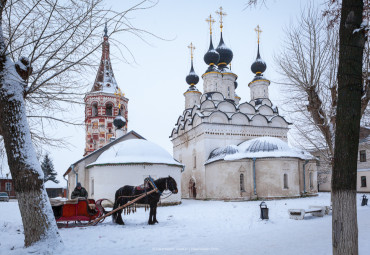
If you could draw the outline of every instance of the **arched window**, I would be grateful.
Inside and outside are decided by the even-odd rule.
[[[107,105],[106,103],[106,115],[108,116],[112,116],[113,115],[112,112],[113,108],[112,104],[108,103]]]
[[[93,118],[94,116],[98,116],[98,104],[97,103],[93,103],[92,106],[92,114]]]
[[[286,174],[284,174],[284,189],[288,189],[289,188],[288,185],[288,175]]]
[[[125,111],[123,106],[121,104],[121,109],[120,107],[121,111],[121,116],[123,116],[124,118],[125,114]]]
[[[310,188],[312,191],[313,187],[313,174],[311,171],[309,174],[309,182]]]
[[[196,152],[194,148],[193,153],[193,169],[196,169],[197,164],[196,161]]]
[[[240,191],[243,192],[245,191],[244,180],[244,174],[240,174]]]

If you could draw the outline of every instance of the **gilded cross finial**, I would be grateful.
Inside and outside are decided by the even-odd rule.
[[[260,34],[262,31],[259,26],[258,24],[257,27],[255,29],[256,33],[257,31],[258,41],[258,45],[260,41]]]
[[[208,16],[210,17],[206,19],[206,22],[208,22],[210,27],[209,26],[210,32],[211,35],[212,33],[212,26],[215,21],[212,17],[211,15]]]
[[[220,25],[221,31],[222,33],[223,23],[223,16],[225,16],[228,14],[224,12],[223,13],[223,8],[221,7],[220,6],[219,11],[216,11],[216,15],[217,13],[220,17]]]
[[[192,41],[188,47],[190,50],[191,56],[191,60],[193,60],[193,52],[195,49],[194,44],[193,46]]]
[[[121,105],[120,100],[120,98],[125,96],[125,95],[120,89],[119,87],[117,90],[118,91],[113,94],[117,96],[116,97],[118,102],[118,107],[120,110]]]

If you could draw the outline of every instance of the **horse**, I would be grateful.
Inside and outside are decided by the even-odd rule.
[[[177,184],[175,180],[170,176],[164,178],[160,178],[154,181],[155,184],[159,191],[148,195],[137,201],[136,203],[141,204],[150,205],[150,210],[148,224],[152,225],[158,222],[156,218],[157,209],[157,205],[159,201],[161,194],[164,190],[168,190],[174,194],[178,194]],[[115,194],[115,200],[113,210],[124,204],[149,191],[153,190],[153,187],[149,184],[147,179],[143,185],[139,186],[134,186],[126,185],[118,189]],[[122,217],[122,209],[117,211],[112,214],[113,222],[123,226],[124,224]]]

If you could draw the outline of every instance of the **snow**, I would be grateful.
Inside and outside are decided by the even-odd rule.
[[[322,217],[306,216],[304,220],[289,220],[288,209],[307,209],[311,205],[330,205],[330,193],[320,193],[318,197],[266,201],[269,212],[269,221],[259,219],[260,212],[259,205],[261,201],[232,202],[214,201],[183,200],[181,205],[157,208],[158,225],[147,225],[149,212],[139,207],[136,214],[122,215],[125,222],[124,226],[112,224],[110,217],[97,226],[77,228],[65,228],[59,230],[65,245],[64,250],[56,252],[50,249],[49,253],[63,255],[76,254],[85,255],[105,253],[114,254],[259,254],[309,255],[318,254],[332,254],[331,242],[332,238],[331,232],[332,218],[331,213]],[[45,251],[45,247],[32,247],[27,249],[23,248],[23,229],[17,203],[13,201],[0,205],[0,254],[17,255],[30,253],[39,254]],[[359,236],[359,254],[369,254],[370,248],[370,206],[360,206],[361,194],[357,195],[357,201]]]
[[[209,158],[205,164],[213,162],[217,160],[236,160],[246,158],[254,158],[277,157],[290,157],[304,159],[315,159],[309,152],[292,147],[282,140],[274,137],[260,137],[254,139],[248,140],[242,143],[237,146],[231,145],[216,149],[214,155],[211,154]],[[227,148],[233,146],[233,151]],[[223,153],[217,153],[216,150],[221,152]]]
[[[63,187],[60,183],[56,183],[50,180],[44,183],[45,188],[61,188]]]
[[[173,159],[173,157],[165,150],[159,146],[149,141],[142,139],[131,139],[129,140],[123,141],[113,146],[106,151],[101,154],[95,162],[89,165],[90,166],[96,165],[113,164],[143,163],[166,164],[174,165],[183,166],[183,165]]]

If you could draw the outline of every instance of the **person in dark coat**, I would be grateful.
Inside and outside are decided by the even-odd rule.
[[[71,195],[71,199],[76,199],[74,198],[82,197],[87,199],[88,195],[88,193],[85,188],[80,185],[82,184],[78,182],[76,187],[72,193]]]

